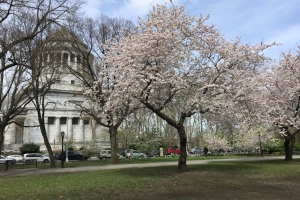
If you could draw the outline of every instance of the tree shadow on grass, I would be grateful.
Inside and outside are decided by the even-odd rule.
[[[188,173],[194,171],[201,171],[199,172],[207,171],[222,172],[229,173],[233,173],[249,171],[253,171],[262,169],[262,165],[268,166],[279,165],[283,165],[287,166],[292,165],[299,164],[300,160],[295,160],[287,162],[283,160],[270,160],[266,161],[263,160],[259,161],[251,161],[244,162],[228,161],[224,162],[220,161],[212,161],[205,164],[200,164],[188,165]],[[146,167],[141,169],[139,168],[124,169],[115,173],[120,173],[135,177],[139,177],[144,176],[144,177],[151,176],[151,177],[155,176],[159,177],[164,176],[172,176],[178,174],[176,171],[178,166],[165,166],[161,167]]]
[[[115,172],[128,176],[128,187],[121,191],[124,198],[143,199],[290,199],[298,199],[300,191],[296,190],[291,190],[287,191],[286,188],[292,188],[297,187],[300,176],[298,173],[299,160],[288,162],[276,160],[270,161],[240,162],[211,162],[207,164],[192,165],[188,166],[189,171],[184,173],[176,173],[176,167],[172,166],[148,168],[141,169],[137,168],[121,170]],[[290,174],[287,169],[293,169]]]

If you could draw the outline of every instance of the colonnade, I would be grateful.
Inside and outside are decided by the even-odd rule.
[[[43,65],[42,66],[48,65],[53,66],[61,65],[61,67],[64,67],[66,65],[70,67],[74,70],[78,70],[80,68],[82,60],[80,55],[77,55],[73,53],[65,51],[61,51],[63,52],[51,53],[43,53],[41,61],[43,62],[39,64]]]
[[[63,130],[64,131],[69,140],[80,141],[84,141],[85,139],[84,128],[84,124],[83,119],[79,118],[78,117],[79,121],[78,124],[73,124],[72,121],[72,117],[67,117],[67,122],[66,124],[62,124],[60,123],[61,119],[61,117],[56,117],[54,127],[55,125],[55,131],[51,131],[51,127],[49,127],[54,125],[48,125],[48,129],[47,131],[48,137],[50,141],[55,139],[58,136],[60,136],[60,134]],[[55,135],[52,134],[55,133]]]

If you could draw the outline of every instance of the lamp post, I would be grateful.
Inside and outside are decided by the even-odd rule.
[[[68,147],[69,149],[68,144],[68,131],[69,133],[68,126],[68,110],[67,112],[67,120],[66,118],[67,122],[66,120],[67,126],[67,133],[66,146],[66,162],[69,162],[68,155]]]
[[[263,157],[262,147],[261,142],[261,136],[259,132],[259,138],[260,152],[260,156]]]
[[[67,117],[66,122],[67,128],[66,133],[67,131],[66,135],[67,133],[66,138],[67,136],[66,141],[66,162],[69,162],[68,155],[68,147],[69,149],[68,144],[68,131],[69,133],[68,126],[68,107],[66,110]],[[67,104],[65,104],[69,102],[67,101],[65,101],[64,104],[67,108]]]
[[[54,140],[54,150],[55,148],[55,138]]]
[[[62,143],[61,157],[61,168],[64,168],[64,160],[63,147],[63,143],[65,134],[66,133],[62,131],[61,133]]]
[[[0,155],[1,155],[1,151],[4,150],[4,141],[0,140],[1,147],[0,151]],[[4,113],[0,112],[0,119],[2,124],[3,121],[2,116],[3,118],[3,114]]]

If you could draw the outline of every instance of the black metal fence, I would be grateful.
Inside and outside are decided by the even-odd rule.
[[[14,164],[12,164],[6,161],[5,163],[1,163],[0,166],[0,170],[2,171],[6,171],[12,169],[30,168],[37,168],[42,167],[46,166],[44,167],[51,165],[48,163],[40,162],[35,159],[29,159],[31,160],[26,160],[26,162],[18,162]]]

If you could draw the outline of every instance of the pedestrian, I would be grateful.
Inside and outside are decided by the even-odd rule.
[[[208,151],[208,149],[205,145],[204,150],[204,156],[207,157]]]
[[[127,152],[126,149],[122,152],[123,157],[125,157]]]

